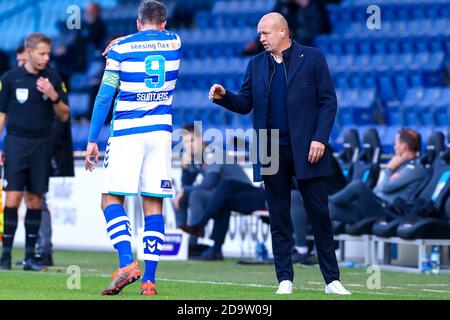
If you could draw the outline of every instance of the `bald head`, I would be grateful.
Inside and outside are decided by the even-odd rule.
[[[284,16],[279,13],[275,12],[272,12],[265,15],[261,18],[259,23],[263,23],[261,22],[272,24],[274,28],[283,29],[289,32],[289,27],[287,21]]]
[[[263,45],[266,51],[279,55],[290,46],[289,27],[287,22],[283,15],[275,12],[272,12],[267,14],[262,17],[258,24],[258,32],[260,39],[260,41]]]

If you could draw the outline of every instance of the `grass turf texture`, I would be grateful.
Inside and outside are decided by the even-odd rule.
[[[101,297],[100,293],[111,281],[110,275],[117,267],[117,259],[114,253],[58,251],[54,253],[55,267],[50,267],[47,272],[25,272],[18,266],[14,266],[12,271],[0,271],[0,299],[5,300],[16,299],[27,300],[31,299],[48,300],[136,300],[140,299],[169,300],[296,300],[304,299],[315,300],[325,299],[330,300],[389,300],[416,299],[433,300],[450,299],[450,275],[424,275],[381,271],[381,288],[377,290],[368,289],[366,283],[369,276],[365,269],[357,269],[341,268],[341,281],[353,294],[349,296],[341,296],[325,295],[323,287],[323,281],[318,266],[310,267],[295,265],[294,295],[275,295],[277,284],[273,265],[236,265],[237,259],[227,259],[223,262],[179,261],[161,261],[158,266],[157,279],[158,296],[152,297],[144,297],[140,295],[140,280],[124,289],[119,296]],[[78,265],[81,271],[81,290],[69,290],[67,284],[69,276],[66,272],[69,265]],[[23,256],[23,251],[15,248],[13,258],[14,262]],[[144,262],[138,262],[143,272]]]

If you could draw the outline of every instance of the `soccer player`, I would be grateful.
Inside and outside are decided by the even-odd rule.
[[[108,54],[104,76],[95,103],[86,153],[85,168],[91,172],[98,159],[98,147],[96,142],[116,91],[119,90],[115,103],[113,119],[111,123],[110,135],[105,154],[101,206],[106,219],[108,233],[119,256],[119,269],[113,273],[113,281],[102,293],[102,295],[114,295],[119,293],[125,286],[138,280],[142,275],[132,254],[130,223],[123,206],[125,196],[141,195],[143,199],[144,225],[144,249],[145,271],[142,277],[141,295],[156,295],[155,275],[164,240],[164,222],[162,214],[162,199],[172,197],[171,176],[171,140],[172,124],[171,109],[172,97],[178,74],[181,42],[178,36],[165,30],[167,18],[167,8],[158,1],[146,0],[140,5],[137,23],[138,33],[126,37],[113,46]]]

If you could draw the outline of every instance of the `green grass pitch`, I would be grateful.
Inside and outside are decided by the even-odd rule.
[[[46,272],[25,272],[18,266],[14,266],[12,271],[0,271],[0,299],[5,300],[98,300],[137,300],[141,299],[164,300],[276,300],[280,299],[293,300],[349,299],[354,300],[391,300],[414,299],[433,300],[450,299],[450,275],[424,275],[381,271],[381,289],[367,289],[367,280],[370,275],[365,269],[357,269],[341,268],[341,281],[353,294],[347,297],[325,295],[323,288],[323,281],[318,266],[308,267],[295,265],[294,295],[275,295],[277,284],[273,265],[236,265],[237,259],[226,259],[222,262],[178,261],[161,261],[158,266],[157,279],[158,296],[152,297],[140,297],[140,281],[128,286],[117,296],[103,297],[99,294],[110,281],[110,275],[117,266],[117,259],[114,253],[67,251],[56,251],[54,255],[56,266],[51,268]],[[80,289],[68,289],[75,283],[67,272],[67,268],[72,265],[78,265],[81,272]],[[23,250],[14,249],[14,261],[23,257]],[[143,271],[143,262],[138,262]]]

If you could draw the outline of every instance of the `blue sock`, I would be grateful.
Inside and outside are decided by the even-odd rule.
[[[154,283],[156,282],[155,278],[156,270],[164,241],[164,220],[162,214],[154,214],[156,215],[145,216],[144,233],[143,239],[144,245],[144,252],[145,270],[144,274],[142,278],[142,282],[144,283],[149,280]]]
[[[110,238],[114,247],[117,251],[119,256],[120,264],[120,268],[124,267],[130,264],[134,261],[132,253],[131,242],[131,233],[130,222],[126,213],[122,205],[117,204],[113,204],[105,208],[104,213],[107,224],[107,231]]]

